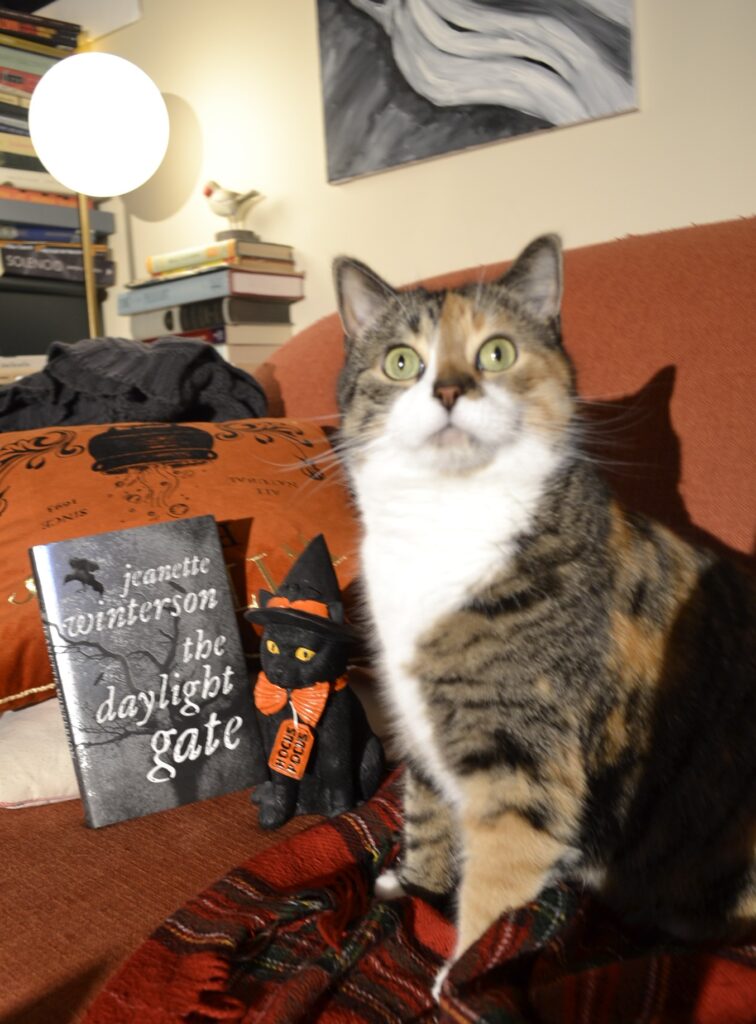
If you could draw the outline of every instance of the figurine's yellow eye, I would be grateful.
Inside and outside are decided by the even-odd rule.
[[[280,649],[277,643],[271,639],[266,640],[266,648],[269,653],[276,655],[280,654]]]
[[[383,363],[383,371],[389,379],[397,381],[410,381],[419,377],[425,368],[418,353],[412,348],[408,346],[398,346],[388,350]]]
[[[304,647],[298,647],[295,652],[295,657],[302,662],[309,662],[314,658],[316,653],[314,650]]]
[[[478,369],[490,372],[501,372],[510,368],[517,359],[517,349],[511,340],[502,336],[495,336],[482,343],[477,355],[476,364]]]

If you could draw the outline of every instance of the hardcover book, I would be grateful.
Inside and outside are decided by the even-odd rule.
[[[6,198],[0,195],[0,221],[5,223],[38,225],[48,227],[70,227],[78,229],[79,225],[78,211],[74,200],[73,204],[40,200],[36,201],[27,201],[26,199]],[[90,211],[90,226],[93,231],[102,234],[112,234],[115,226],[114,215],[107,211],[94,209]],[[64,201],[69,197],[63,196]]]
[[[57,62],[60,56],[44,55],[32,52],[27,52],[25,48],[19,48],[15,45],[11,46],[7,45],[10,40],[0,34],[0,66],[12,70],[27,72],[41,76]]]
[[[171,333],[173,337],[205,341],[215,345],[231,345],[237,347],[269,346],[275,349],[291,337],[292,327],[286,324],[220,324],[213,327]],[[157,337],[140,340],[155,341]]]
[[[11,67],[3,66],[3,60],[0,54],[0,85],[5,90],[12,89],[30,96],[42,75]]]
[[[227,239],[221,241],[148,256],[146,260],[147,274],[154,275],[198,266],[215,261],[230,261],[246,257],[275,260],[293,261],[293,250],[291,246],[277,243],[253,242],[235,239]]]
[[[205,270],[192,275],[165,281],[157,279],[128,286],[129,291],[119,294],[117,304],[119,314],[126,315],[225,296],[245,296],[291,302],[304,298],[304,273],[286,275],[229,268],[225,268]]]
[[[264,778],[264,762],[231,590],[214,517],[202,516],[36,545],[30,551],[49,651],[88,825],[95,828],[245,788]]]
[[[83,259],[81,246],[60,247],[39,245],[29,242],[1,242],[0,247],[0,274],[12,276],[24,276],[75,281],[84,281]],[[107,246],[93,246],[95,283],[99,286],[107,286],[112,284],[115,278],[115,265],[113,260],[109,258]]]
[[[69,44],[61,46],[55,45],[50,45],[46,42],[42,42],[35,39],[31,39],[19,34],[13,34],[0,29],[0,44],[32,54],[38,54],[58,60],[70,55],[75,46]]]
[[[28,154],[16,152],[7,148],[0,148],[0,165],[3,169],[7,168],[11,171],[15,169],[22,170],[44,172],[44,166],[39,159],[35,156]]]
[[[52,243],[59,245],[70,243],[80,246],[80,234],[77,230],[66,228],[48,228],[37,226],[21,226],[0,223],[0,240],[30,241]]]
[[[156,272],[146,278],[133,281],[128,286],[132,288],[150,284],[158,281],[171,281],[194,275],[208,270],[226,268],[258,271],[263,273],[297,275],[301,273],[297,268],[294,261],[288,260],[253,257],[234,257],[230,258],[213,258],[190,267],[178,268],[166,271]]]
[[[214,327],[219,324],[284,324],[291,327],[289,305],[278,301],[226,297],[167,307],[132,315],[130,321],[132,336],[138,340],[172,333]]]

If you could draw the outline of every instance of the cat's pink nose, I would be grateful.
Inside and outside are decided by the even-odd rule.
[[[435,385],[433,394],[442,404],[447,410],[451,410],[456,402],[463,392],[459,385],[454,384],[452,385]]]

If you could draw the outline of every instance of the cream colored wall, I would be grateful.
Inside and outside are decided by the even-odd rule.
[[[179,0],[145,0],[140,22],[98,41],[96,48],[129,57],[150,74],[168,100],[173,134],[165,164],[152,181],[130,196],[110,203],[120,219],[116,246],[120,283],[142,272],[146,255],[208,240],[224,224],[208,210],[200,188],[209,177],[237,190],[256,186],[268,197],[251,215],[251,224],[265,239],[293,244],[307,276],[307,298],[293,308],[299,328],[334,309],[329,262],[340,251],[359,256],[395,284],[454,268],[509,258],[537,232],[558,230],[569,248],[623,235],[756,214],[756,62],[753,58],[756,18],[755,0],[636,0],[636,63],[640,110],[610,119],[493,144],[338,185],[326,183],[315,0],[218,0],[214,3]],[[128,335],[128,321],[117,316],[113,289],[106,310],[106,331]]]

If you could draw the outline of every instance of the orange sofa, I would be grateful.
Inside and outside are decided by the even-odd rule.
[[[624,239],[566,252],[563,326],[566,344],[576,361],[581,395],[601,401],[587,407],[595,452],[624,499],[686,534],[728,550],[753,565],[756,413],[756,349],[752,338],[756,312],[756,217]],[[0,962],[3,966],[0,1020],[43,1024],[75,1021],[111,972],[171,911],[240,862],[313,823],[296,818],[279,832],[263,833],[255,825],[246,794],[239,793],[94,831],[84,828],[78,800],[0,812],[0,844],[4,868],[0,897]],[[302,331],[256,372],[268,395],[271,415],[336,422],[335,383],[342,356],[341,330],[335,313]],[[502,271],[503,265],[456,271],[426,284],[440,286]]]

